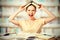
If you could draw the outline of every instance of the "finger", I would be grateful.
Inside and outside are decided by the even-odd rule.
[[[38,4],[39,8],[41,8],[41,4]]]

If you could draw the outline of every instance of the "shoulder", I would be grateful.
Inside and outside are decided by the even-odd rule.
[[[19,20],[19,23],[23,23],[27,20]]]
[[[40,23],[45,24],[45,20],[42,18],[38,19],[37,19]]]
[[[40,18],[36,20],[40,21],[44,21],[44,19],[42,18]]]

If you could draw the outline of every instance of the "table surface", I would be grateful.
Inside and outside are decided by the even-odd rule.
[[[8,36],[1,36],[0,38],[8,39],[12,39],[16,38],[14,39],[18,38],[22,38],[26,39],[31,36],[36,36],[37,38],[48,39],[54,37],[54,36],[46,34],[42,35],[44,34],[40,34],[32,33],[21,33],[19,34],[11,34]]]

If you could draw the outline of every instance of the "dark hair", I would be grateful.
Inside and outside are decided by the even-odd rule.
[[[35,9],[36,11],[36,6],[32,4],[28,5],[26,8],[26,12],[28,8],[28,7],[32,5]]]

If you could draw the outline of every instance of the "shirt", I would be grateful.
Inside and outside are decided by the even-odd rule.
[[[43,25],[44,25],[44,20],[42,19],[37,19],[33,21],[29,20],[25,20],[19,21],[19,23],[23,32],[27,32],[34,33],[40,33]]]

